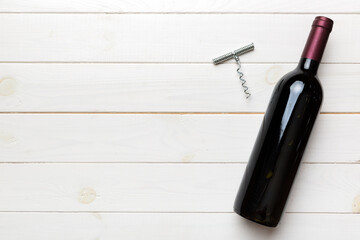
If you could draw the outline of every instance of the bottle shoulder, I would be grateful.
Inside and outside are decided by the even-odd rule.
[[[322,95],[322,87],[320,82],[317,76],[311,73],[296,69],[284,75],[278,82],[275,87],[276,88],[287,88],[291,88],[294,84],[299,85],[299,84],[303,85],[304,90],[310,90],[313,92],[318,92]]]
[[[306,72],[300,71],[296,69],[290,72],[282,77],[275,86],[272,97],[272,101],[276,101],[282,99],[288,99],[292,95],[298,95],[299,99],[305,99],[313,104],[320,105],[322,101],[323,97],[323,91],[319,80],[314,74],[310,74]]]

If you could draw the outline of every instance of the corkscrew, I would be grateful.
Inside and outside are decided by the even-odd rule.
[[[241,63],[239,57],[241,55],[251,51],[254,50],[254,44],[252,43],[248,45],[247,45],[232,52],[230,52],[219,57],[213,59],[213,63],[216,65],[222,63],[231,59],[235,59],[236,62],[238,66],[237,70],[238,76],[239,74],[239,79],[243,88],[243,90],[246,96],[246,98],[249,98],[251,95],[247,86],[246,81],[243,76],[244,76],[244,74],[241,70]]]

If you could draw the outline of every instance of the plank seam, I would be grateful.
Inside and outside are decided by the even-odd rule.
[[[153,64],[166,65],[213,65],[213,63],[209,61],[210,62],[158,62],[154,61],[144,62],[138,61],[134,62],[128,61],[0,61],[0,64],[125,64],[123,65],[130,64],[135,64],[142,65],[140,64],[149,65]],[[246,62],[242,62],[242,64],[264,65],[269,64],[298,64],[298,62],[253,62],[250,61]],[[360,62],[321,62],[322,65],[326,64],[339,65],[349,65],[356,64],[356,65],[360,64]],[[222,64],[222,65],[226,64],[227,65],[235,65],[236,63],[231,62],[227,62]]]
[[[65,14],[74,15],[227,15],[231,14],[236,15],[305,15],[322,14],[345,15],[356,15],[360,14],[360,11],[348,12],[244,12],[238,11],[216,12],[217,11],[203,12],[192,11],[186,12],[166,11],[142,12],[121,12],[117,11],[111,12],[103,11],[105,12],[71,12],[73,11],[65,12],[60,11],[56,12],[49,12],[29,11],[25,12],[19,11],[1,11],[0,14],[29,14],[44,15],[48,14],[51,15],[56,14],[67,15]]]
[[[102,214],[100,213],[108,214],[106,213],[125,214],[235,214],[235,213],[231,211],[221,212],[216,212],[194,211],[187,211],[189,212],[181,211],[166,211],[162,212],[156,211],[0,211],[0,215],[2,213],[29,213],[27,214],[36,213],[41,213],[46,214],[50,213],[69,214],[73,213],[80,214],[90,214],[97,213]],[[359,215],[359,214],[351,212],[288,212],[286,211],[283,213],[288,214],[332,214],[351,215]]]
[[[125,164],[130,165],[134,165],[138,164],[145,165],[196,165],[244,165],[248,163],[249,162],[58,162],[54,161],[56,162],[0,162],[0,165],[28,165],[33,164],[35,165],[40,164],[44,164],[48,165],[53,164],[104,164],[114,164],[121,165]],[[355,165],[360,164],[360,160],[356,160],[352,162],[301,162],[301,164],[318,165]]]
[[[154,112],[148,111],[150,112],[110,112],[112,111],[106,112],[52,112],[51,111],[45,112],[39,112],[29,111],[25,112],[13,111],[15,112],[9,111],[2,111],[4,112],[0,112],[0,114],[6,115],[7,114],[37,114],[41,115],[50,114],[58,114],[62,115],[75,114],[84,114],[82,115],[90,114],[88,115],[97,114],[101,115],[99,114],[107,115],[111,114],[118,115],[139,115],[141,114],[146,115],[169,115],[173,114],[182,115],[260,115],[266,113],[264,112]],[[360,112],[320,112],[320,114],[325,115],[356,115],[360,114]]]

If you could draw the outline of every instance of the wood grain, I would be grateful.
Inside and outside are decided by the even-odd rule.
[[[2,114],[0,118],[0,150],[2,154],[1,162],[172,162],[177,163],[200,162],[247,162],[249,157],[263,117],[263,114],[207,114],[203,115],[193,114],[53,114]],[[360,140],[360,115],[321,114],[318,118],[304,156],[303,161],[309,163],[357,163],[360,159],[358,144]]]
[[[172,239],[177,240],[219,239],[236,240],[240,239],[255,240],[264,239],[275,240],[288,240],[290,235],[292,240],[300,240],[304,239],[311,240],[326,239],[330,240],[347,239],[358,239],[360,235],[358,224],[360,220],[360,215],[336,214],[285,214],[277,229],[266,228],[247,221],[232,213],[204,214],[195,213],[179,214],[163,214],[145,213],[139,214],[95,213],[71,213],[67,214],[51,213],[0,213],[0,234],[4,239],[11,240],[25,239],[36,240],[48,239],[57,240],[99,239],[106,240],[114,240],[118,239],[137,240],[153,239],[164,240]]]
[[[255,42],[255,51],[247,54],[240,59],[245,62],[298,62],[303,47],[307,38],[314,15],[278,14],[274,15],[238,14],[190,14],[186,15],[170,14],[121,15],[85,14],[0,14],[0,26],[2,33],[0,40],[0,62],[131,62],[211,62],[212,58],[236,49],[251,42]],[[338,15],[327,15],[335,21],[335,26],[327,45],[327,49],[323,58],[323,62],[340,63],[360,63],[360,44],[349,44],[349,39],[354,43],[360,42],[360,33],[357,29],[360,23],[360,15]]]
[[[144,212],[232,212],[233,202],[246,164],[99,164],[73,164],[0,164],[0,189],[2,196],[0,200],[0,211],[105,211]],[[298,176],[288,200],[287,212],[334,213],[352,213],[354,201],[360,191],[360,164],[303,164],[300,168]]]
[[[0,154],[0,237],[7,240],[89,239],[104,240],[181,239],[312,240],[359,239],[360,203],[360,157],[358,147],[360,140],[360,70],[360,31],[360,5],[358,0],[330,1],[238,0],[150,0],[117,1],[113,0],[58,0],[48,1],[0,0]],[[277,229],[268,229],[252,223],[232,213],[233,202],[273,87],[280,77],[295,67],[315,16],[324,14],[335,21],[319,73],[325,95],[324,102],[307,149],[280,225]],[[256,50],[241,57],[243,69],[253,96],[249,102],[244,99],[234,63],[212,66],[211,59],[252,42]]]
[[[270,2],[265,0],[258,0],[248,1],[242,0],[238,1],[234,0],[221,1],[215,0],[184,0],[180,1],[170,0],[158,0],[146,1],[142,0],[130,1],[98,0],[52,0],[51,2],[44,0],[37,0],[36,3],[23,0],[0,0],[0,11],[3,12],[83,12],[111,12],[123,13],[172,12],[194,12],[198,13],[209,12],[221,13],[232,12],[259,13],[276,13],[280,12],[291,13],[307,13],[311,12],[324,13],[360,13],[360,6],[357,0],[343,0],[340,5],[337,1],[316,0],[318,1],[291,1],[291,3],[285,0],[274,0]]]
[[[237,75],[235,64],[227,64],[215,66],[211,64],[16,64],[2,63],[0,67],[0,111],[4,112],[108,112],[243,112],[264,112],[275,84],[283,75],[295,68],[297,64],[243,64],[243,71],[252,95],[252,99],[246,100],[243,90]],[[319,75],[324,91],[324,99],[321,112],[360,112],[360,83],[359,79],[360,69],[358,64],[323,64],[320,68]]]

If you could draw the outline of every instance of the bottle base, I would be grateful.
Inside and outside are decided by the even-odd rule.
[[[233,208],[234,212],[241,216],[242,217],[246,219],[261,225],[268,227],[275,228],[277,226],[278,222],[271,222],[267,220],[262,220],[253,216],[252,217],[246,214],[245,214],[241,211],[239,209]]]

